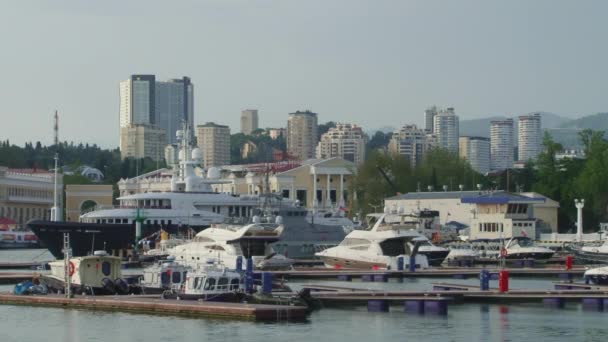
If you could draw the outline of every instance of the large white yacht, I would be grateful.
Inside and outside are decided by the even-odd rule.
[[[390,224],[384,224],[384,219],[386,215],[382,215],[376,222],[371,230],[355,230],[349,233],[338,246],[326,249],[315,254],[322,259],[327,267],[340,268],[360,268],[364,269],[377,268],[388,268],[397,269],[398,257],[403,257],[404,267],[408,267],[411,255],[415,255],[415,264],[421,268],[427,268],[429,264],[426,256],[417,252],[418,246],[415,246],[415,240],[423,236],[413,229],[402,229]]]
[[[289,268],[294,261],[277,254],[272,249],[271,244],[279,240],[283,232],[284,227],[280,219],[274,224],[259,223],[259,217],[255,216],[254,223],[243,226],[221,224],[210,227],[198,233],[191,242],[171,248],[167,252],[181,264],[196,268],[207,263],[212,260],[233,269],[237,267],[237,258],[241,258],[241,266],[244,267],[247,258],[252,258],[255,268]]]

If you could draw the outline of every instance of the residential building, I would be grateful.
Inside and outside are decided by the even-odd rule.
[[[490,151],[490,169],[493,171],[505,170],[513,167],[514,159],[513,128],[513,119],[507,119],[505,120],[497,120],[491,122],[490,133],[491,148]]]
[[[157,81],[155,75],[133,75],[128,79],[119,83],[119,127],[124,128],[133,125],[149,125],[165,130],[165,141],[164,145],[176,143],[176,131],[182,128],[182,122],[187,122],[191,127],[193,123],[193,85],[187,76],[180,79],[173,79],[166,81]]]
[[[286,129],[284,128],[268,128],[267,130],[269,137],[275,140],[280,137],[285,137],[286,135]]]
[[[241,112],[241,133],[246,135],[250,135],[251,133],[259,128],[258,115],[258,110],[254,109],[248,109]]]
[[[327,132],[322,135],[317,147],[316,155],[318,159],[327,159],[336,157],[353,162],[357,165],[361,164],[365,159],[365,149],[367,137],[360,127],[354,124],[342,123],[337,123],[336,127],[330,128]]]
[[[425,110],[425,115],[424,113],[425,119],[425,129],[427,133],[433,133],[434,131],[434,117],[437,115],[438,111],[436,106],[432,106]]]
[[[49,220],[51,217],[51,211],[54,201],[54,174],[45,170],[33,169],[10,169],[6,167],[0,166],[0,218],[5,218],[11,220],[16,226],[24,226],[30,219],[38,219]],[[62,207],[63,174],[58,174],[57,180],[58,202],[58,208]]]
[[[209,122],[203,125],[198,125],[196,132],[198,146],[202,153],[203,159],[203,167],[208,168],[214,166],[230,165],[230,127],[223,125],[219,125],[212,122]]]
[[[121,158],[123,159],[131,157],[136,158],[150,158],[156,161],[162,161],[164,157],[164,147],[166,144],[166,139],[165,130],[152,125],[140,124],[131,124],[126,127],[121,127],[120,134],[120,146]]]
[[[166,144],[173,144],[177,143],[176,131],[181,130],[185,121],[193,128],[193,85],[189,77],[184,77],[180,79],[174,79],[164,82],[156,81],[155,108],[155,125],[165,130],[166,134]]]
[[[543,140],[541,125],[541,115],[538,113],[520,116],[519,115],[518,134],[518,160],[524,162],[531,160],[535,160],[542,150],[542,138]]]
[[[437,143],[439,148],[442,148],[454,153],[458,153],[459,123],[459,119],[457,115],[455,115],[454,108],[450,108],[440,111],[433,117],[433,133],[437,138]]]
[[[435,141],[433,135],[425,133],[425,130],[420,129],[415,125],[406,125],[394,132],[388,146],[389,153],[398,154],[409,160],[411,166],[415,167],[422,162],[425,154],[433,145]]]
[[[317,114],[307,110],[308,111],[298,111],[289,114],[286,139],[287,145],[287,150],[290,155],[301,160],[309,159],[314,157],[318,139],[318,133]]]
[[[459,139],[459,156],[468,161],[474,170],[482,174],[487,174],[490,170],[490,139],[485,137],[471,136],[461,136]]]

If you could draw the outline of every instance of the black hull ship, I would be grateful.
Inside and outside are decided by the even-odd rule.
[[[114,255],[115,251],[134,249],[136,242],[136,231],[135,224],[107,224],[72,222],[60,222],[36,220],[27,223],[28,228],[34,232],[38,238],[42,246],[48,248],[52,255],[59,259],[63,258],[63,251],[64,246],[63,233],[70,233],[70,246],[72,250],[72,256],[86,256],[97,250],[103,250]],[[161,227],[142,224],[142,237],[155,241],[158,237]],[[176,226],[165,226],[161,229],[171,234],[178,234],[182,230],[191,229],[189,228],[180,228]]]

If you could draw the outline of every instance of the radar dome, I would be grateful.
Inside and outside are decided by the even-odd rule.
[[[197,160],[195,161],[202,160],[203,156],[202,155],[202,151],[197,147],[192,150],[191,155],[192,160]]]
[[[215,167],[210,167],[207,172],[207,178],[210,179],[219,179],[220,177],[220,172],[219,168]]]

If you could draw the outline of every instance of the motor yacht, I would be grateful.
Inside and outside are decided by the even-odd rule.
[[[374,268],[397,269],[398,258],[403,257],[404,267],[409,267],[410,256],[414,256],[416,267],[427,268],[429,265],[427,256],[419,253],[415,240],[422,236],[415,230],[395,228],[392,224],[384,224],[384,214],[376,222],[371,230],[355,230],[348,234],[338,246],[326,249],[314,255],[322,259],[326,267],[335,268],[356,268],[367,269]]]
[[[603,266],[605,267],[600,267],[587,270],[584,274],[584,278],[586,283],[591,283],[599,285],[608,285],[608,266]]]
[[[555,251],[548,248],[536,246],[533,240],[527,237],[519,236],[521,237],[512,237],[507,243],[505,248],[506,252],[505,259],[525,259],[546,260],[550,258],[554,255]]]

